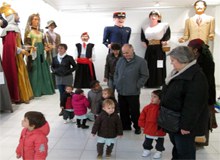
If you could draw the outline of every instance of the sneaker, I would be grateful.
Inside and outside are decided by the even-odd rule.
[[[149,156],[151,152],[149,151],[151,150],[144,150],[142,154],[143,157],[145,157]]]
[[[141,134],[141,130],[139,129],[135,129],[135,134]]]
[[[67,120],[64,120],[64,124],[67,124]]]
[[[76,123],[76,121],[74,118],[72,119],[71,120],[72,123]]]
[[[158,159],[161,158],[162,154],[162,152],[158,151],[157,150],[153,157],[154,159]]]

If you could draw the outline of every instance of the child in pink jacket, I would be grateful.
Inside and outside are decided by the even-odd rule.
[[[17,158],[21,158],[24,160],[46,160],[48,149],[48,140],[47,135],[49,134],[50,130],[49,125],[45,119],[44,115],[40,112],[32,111],[30,111],[25,113],[24,118],[22,121],[22,125],[24,128],[21,133],[19,144],[16,150]]]
[[[75,93],[72,98],[72,105],[74,110],[75,116],[77,120],[77,124],[78,128],[86,129],[90,127],[86,125],[87,117],[87,108],[91,107],[90,106],[90,104],[87,98],[85,97],[84,92],[82,89],[77,89],[75,92]],[[81,123],[82,120],[82,125]]]

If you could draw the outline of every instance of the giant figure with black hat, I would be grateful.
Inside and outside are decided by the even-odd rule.
[[[113,17],[115,24],[114,26],[108,26],[104,28],[103,43],[104,45],[110,49],[111,49],[111,44],[113,43],[117,43],[121,45],[122,47],[125,44],[129,43],[129,41],[131,33],[131,29],[130,27],[126,27],[125,28],[124,23],[126,19],[126,13],[124,12],[115,12],[113,15]]]

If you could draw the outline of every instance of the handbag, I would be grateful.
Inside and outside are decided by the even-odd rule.
[[[175,133],[179,131],[180,129],[180,119],[181,117],[180,112],[177,112],[166,108],[162,106],[160,106],[159,116],[158,117],[158,121],[157,121],[159,126],[162,128],[167,132],[171,132]]]

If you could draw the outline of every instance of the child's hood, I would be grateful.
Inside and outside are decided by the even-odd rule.
[[[74,102],[75,101],[79,101],[84,99],[86,97],[84,95],[78,94],[74,94],[73,97]]]
[[[49,134],[50,130],[49,124],[47,121],[43,126],[34,130],[34,132],[40,132],[44,134],[46,136]]]

